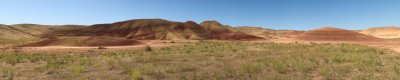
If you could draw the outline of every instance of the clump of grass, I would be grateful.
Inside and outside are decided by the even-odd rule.
[[[107,49],[107,47],[101,46],[96,49]]]
[[[85,66],[71,66],[70,69],[71,72],[76,75],[79,75],[84,72],[85,68]]]
[[[144,80],[144,79],[140,71],[136,70],[131,70],[130,75],[133,80]]]
[[[150,45],[146,45],[144,48],[145,51],[153,51],[152,47]]]
[[[22,48],[20,47],[13,47],[10,49],[12,49],[14,53],[21,53],[22,52]]]
[[[1,52],[4,52],[8,50],[10,48],[0,48]]]

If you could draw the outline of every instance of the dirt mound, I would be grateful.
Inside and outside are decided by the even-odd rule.
[[[392,38],[400,38],[400,27],[380,27],[378,28],[370,28],[366,30],[362,30],[360,33],[376,37],[381,38],[391,39]]]
[[[21,45],[21,47],[32,47],[49,46],[124,46],[131,45],[140,44],[142,43],[135,40],[128,39],[116,37],[104,36],[85,36],[73,37],[69,37],[63,36],[65,37],[59,37],[49,38],[45,40],[31,44]]]
[[[301,34],[294,38],[301,40],[314,41],[346,41],[363,42],[370,42],[383,41],[383,39],[378,38],[366,35],[352,31],[342,29],[338,28],[330,27],[322,27],[324,28],[320,28],[313,30],[308,31]]]
[[[211,35],[210,37],[214,38],[212,39],[229,40],[247,40],[262,39],[266,39],[264,38],[252,35],[247,34],[235,29],[234,28],[227,25],[223,25],[220,23],[216,21],[205,21],[200,24],[200,25],[208,31],[209,31]]]

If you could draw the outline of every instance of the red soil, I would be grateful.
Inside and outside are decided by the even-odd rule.
[[[258,40],[265,39],[260,37],[250,35],[243,33],[236,33],[232,32],[234,33],[230,33],[220,34],[220,35],[219,39],[222,40]]]
[[[82,45],[83,46],[125,46],[130,45],[141,44],[141,42],[134,40],[122,38],[115,37],[101,36],[97,36],[95,37],[91,37],[85,41]]]
[[[324,27],[322,28],[321,28],[305,32],[301,34],[294,38],[296,39],[310,41],[346,41],[363,42],[374,42],[385,41],[382,39],[366,35],[352,31],[342,29],[338,28],[328,27]]]

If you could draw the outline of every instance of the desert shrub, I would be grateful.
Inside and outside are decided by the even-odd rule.
[[[206,40],[200,40],[197,42],[209,42]]]
[[[150,45],[146,45],[144,48],[145,51],[153,51],[152,47]]]
[[[12,49],[14,53],[18,53],[22,52],[22,48],[20,47],[13,47]]]
[[[170,43],[177,43],[175,41],[171,41]]]
[[[136,70],[131,70],[130,74],[132,79],[133,80],[144,80],[144,79],[140,71]]]
[[[96,49],[108,49],[106,47],[102,46],[101,46]]]
[[[315,42],[309,42],[309,44],[313,45],[317,45],[317,43]]]
[[[70,70],[73,74],[78,75],[84,72],[85,70],[85,66],[72,66],[71,65]]]
[[[92,49],[91,50],[87,50],[88,53],[93,53],[97,51]]]
[[[0,48],[2,52],[3,52],[7,51],[8,48]]]

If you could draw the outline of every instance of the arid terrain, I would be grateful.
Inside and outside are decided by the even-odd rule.
[[[178,80],[247,80],[251,79],[264,80],[290,80],[295,79],[320,80],[379,79],[400,79],[400,46],[400,27],[390,27],[372,28],[365,30],[354,31],[332,27],[323,27],[312,30],[305,31],[293,30],[280,30],[266,29],[259,27],[244,26],[236,27],[225,25],[213,20],[197,23],[192,21],[180,22],[158,19],[137,19],[105,24],[85,25],[42,25],[32,24],[0,25],[0,46],[1,50],[0,57],[0,80],[27,80],[31,79],[40,80],[69,80],[73,79],[84,80],[127,80],[131,79],[140,80]]]

